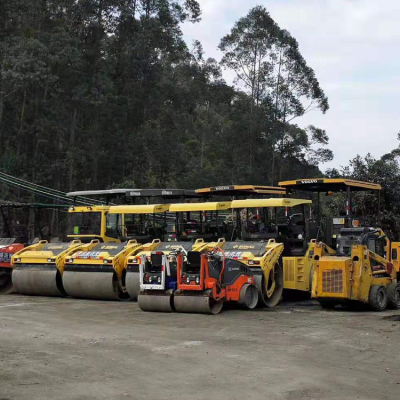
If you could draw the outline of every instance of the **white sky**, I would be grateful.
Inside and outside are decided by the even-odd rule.
[[[349,160],[359,154],[363,156],[370,153],[377,158],[397,147],[397,134],[400,130],[400,0],[219,0],[198,0],[202,9],[202,21],[197,24],[185,23],[182,28],[189,48],[193,40],[198,39],[202,43],[207,57],[212,57],[220,61],[222,53],[216,48],[221,38],[228,33],[236,21],[247,14],[250,9],[257,5],[265,6],[280,27],[286,29],[298,40],[301,52],[309,65],[314,69],[321,86],[329,99],[330,108],[325,115],[314,111],[295,121],[301,126],[312,124],[326,130],[330,138],[330,147],[336,156],[333,162],[323,165],[322,169],[347,165]],[[234,75],[226,74],[225,77],[230,84]]]

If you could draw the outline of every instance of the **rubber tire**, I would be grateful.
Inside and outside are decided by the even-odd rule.
[[[393,309],[395,310],[400,309],[400,283],[396,283],[392,282],[387,288],[388,298],[388,308]]]
[[[384,311],[387,309],[388,303],[388,293],[385,287],[386,286],[378,285],[373,285],[370,290],[369,297],[369,304],[372,309],[373,310],[379,312]]]
[[[319,300],[318,301],[320,305],[323,309],[332,310],[334,309],[337,304],[335,301],[329,300],[321,300],[323,299]]]

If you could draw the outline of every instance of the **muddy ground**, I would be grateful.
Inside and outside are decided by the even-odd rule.
[[[400,310],[381,313],[322,310],[317,303],[310,301],[283,304],[275,309],[250,311],[228,310],[217,316],[178,314],[143,313],[135,303],[125,303],[9,295],[0,297],[0,400],[172,399],[176,400],[219,399],[263,399],[267,400],[284,399],[352,399],[400,399]]]

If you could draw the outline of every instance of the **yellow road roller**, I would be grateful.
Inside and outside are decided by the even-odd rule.
[[[98,243],[90,249],[74,248],[66,253],[64,271],[62,278],[63,286],[67,295],[78,298],[98,299],[109,300],[119,300],[130,299],[126,290],[125,279],[126,272],[125,263],[125,258],[132,254],[136,253],[142,249],[142,245],[135,240],[131,240],[124,243]]]
[[[325,244],[320,244],[317,249],[317,241],[309,238],[308,228],[309,224],[306,220],[306,206],[311,205],[312,201],[304,199],[279,198],[259,199],[237,200],[232,201],[232,208],[237,210],[233,219],[235,227],[232,237],[239,239],[242,244],[235,243],[235,238],[231,244],[228,239],[229,252],[234,253],[235,248],[241,250],[251,243],[253,256],[260,250],[264,256],[265,245],[271,240],[270,246],[279,246],[279,262],[273,270],[269,271],[270,275],[269,280],[274,289],[264,289],[264,302],[266,306],[276,305],[280,299],[284,290],[292,290],[307,293],[311,292],[312,273],[317,255],[332,255],[336,252]],[[240,254],[240,258],[249,256]]]
[[[136,254],[144,249],[152,249],[158,246],[166,225],[166,212],[169,208],[169,204],[155,204],[153,205],[130,205],[110,206],[107,213],[106,222],[107,227],[106,234],[110,234],[110,226],[114,232],[124,235],[120,237],[128,241],[123,243],[100,243],[89,252],[79,251],[71,251],[67,256],[66,267],[63,277],[63,283],[67,294],[73,297],[112,300],[136,299],[136,296],[131,296],[127,289],[130,283],[130,278],[126,273],[126,258]]]
[[[65,295],[65,291],[63,287],[62,277],[64,270],[65,257],[68,251],[82,246],[85,241],[88,245],[86,250],[90,250],[91,246],[101,242],[120,242],[118,227],[118,219],[122,220],[123,216],[115,215],[114,220],[107,224],[108,206],[82,206],[76,207],[72,206],[69,210],[68,215],[68,237],[72,242],[64,242],[50,243],[43,241],[25,248],[13,256],[12,262],[14,266],[12,277],[12,281],[15,288],[18,293],[30,295],[57,296]]]
[[[82,248],[90,249],[94,243],[87,244],[83,244],[78,240],[74,240],[69,243],[49,243],[46,241],[41,241],[36,244],[30,245],[16,253],[12,258],[11,263],[13,265],[12,282],[17,293],[28,295],[57,296],[65,296],[66,292],[63,286],[62,277],[64,271],[65,255],[73,249]],[[98,239],[94,242],[98,244]]]

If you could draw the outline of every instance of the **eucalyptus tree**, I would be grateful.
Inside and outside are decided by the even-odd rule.
[[[288,124],[296,118],[301,116],[310,111],[318,109],[324,113],[329,109],[328,100],[320,86],[313,70],[307,64],[300,52],[298,42],[288,31],[280,28],[264,7],[258,6],[249,11],[247,15],[236,22],[230,33],[221,39],[219,49],[224,53],[221,63],[223,67],[234,70],[236,74],[235,84],[246,90],[252,102],[252,110],[249,123],[249,150],[250,166],[253,158],[255,136],[259,136],[258,132],[254,132],[254,106],[263,105],[267,113],[273,114],[274,128],[268,139],[272,148],[271,175],[274,179],[276,154],[282,153],[288,131]]]

